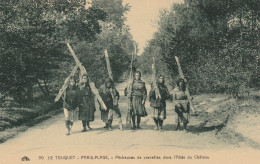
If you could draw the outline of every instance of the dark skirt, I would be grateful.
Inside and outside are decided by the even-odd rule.
[[[103,110],[101,110],[101,119],[104,123],[108,123],[110,121],[108,120],[113,120],[113,109],[109,109],[105,111]]]
[[[79,120],[94,121],[94,116],[95,110],[96,112],[94,99],[92,96],[90,99],[84,98],[83,103],[84,104],[80,107],[79,114]]]
[[[163,108],[153,108],[153,118],[162,120],[166,119],[166,107],[161,107]]]
[[[178,107],[176,104],[175,109],[176,115],[175,119],[176,123],[180,123],[184,122],[189,123],[190,118],[190,114],[189,109],[190,111],[189,102],[186,107],[185,105],[185,107],[181,105],[181,107]]]
[[[142,117],[148,116],[147,115],[147,113],[145,107],[142,103],[143,99],[142,96],[133,96],[132,98],[132,102],[133,108],[131,114],[132,115],[136,115]]]

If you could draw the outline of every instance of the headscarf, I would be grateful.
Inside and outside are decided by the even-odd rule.
[[[105,81],[104,85],[106,86],[104,87],[107,87],[107,83],[110,83],[111,84],[111,88],[112,88],[114,84],[112,79],[110,78],[106,78]]]
[[[160,85],[163,85],[165,83],[165,79],[164,78],[166,78],[162,75],[159,75],[157,83]],[[163,77],[163,82],[161,83],[160,84],[159,80],[162,76]]]
[[[179,78],[176,83],[177,86],[184,91],[186,90],[186,84],[184,80],[185,79]],[[180,88],[180,84],[179,86],[180,82],[184,83],[183,84],[183,88]]]

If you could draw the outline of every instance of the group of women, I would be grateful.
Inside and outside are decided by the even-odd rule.
[[[152,107],[153,111],[153,118],[155,125],[154,130],[163,131],[163,122],[166,118],[166,100],[169,99],[173,100],[175,110],[176,114],[176,120],[177,126],[176,130],[180,130],[180,124],[183,123],[183,129],[186,131],[187,124],[189,123],[189,105],[188,100],[186,94],[186,88],[184,79],[179,79],[176,84],[176,86],[170,93],[165,84],[164,76],[159,76],[156,85],[151,84],[151,89],[149,95],[150,106]],[[74,121],[78,119],[82,121],[82,125],[83,127],[82,132],[86,132],[86,131],[91,129],[90,122],[94,121],[94,114],[96,109],[95,104],[95,96],[92,92],[91,88],[89,84],[89,80],[88,75],[84,74],[82,77],[82,82],[76,85],[76,80],[73,78],[70,79],[70,83],[68,87],[64,93],[63,100],[63,105],[65,120],[65,124],[68,131],[66,135],[70,135],[72,126]],[[145,83],[141,79],[141,72],[136,71],[133,81],[128,85],[131,85],[131,93],[126,93],[129,91],[125,90],[125,94],[131,94],[130,99],[131,103],[130,107],[130,114],[132,121],[132,129],[141,129],[140,125],[141,117],[146,117],[147,113],[145,108],[145,104],[147,97],[147,91]],[[113,82],[110,78],[107,78],[104,83],[99,89],[99,93],[101,97],[107,108],[108,109],[103,109],[100,104],[101,118],[105,124],[105,128],[112,130],[113,113],[115,113],[119,119],[119,127],[122,131],[122,123],[121,114],[120,110],[118,106],[118,101],[120,97],[118,91],[117,91]],[[160,97],[156,96],[158,93],[159,90]]]

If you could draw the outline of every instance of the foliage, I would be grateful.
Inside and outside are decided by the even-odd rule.
[[[106,63],[104,54],[104,50],[107,49],[112,69],[113,78],[116,82],[129,67],[131,58],[131,54],[133,50],[133,40],[131,35],[129,31],[129,27],[124,24],[125,19],[124,15],[130,9],[128,5],[124,6],[122,4],[122,0],[92,0],[92,9],[100,9],[105,12],[106,16],[104,20],[100,20],[99,24],[101,27],[101,32],[95,36],[95,41],[87,43],[83,42],[75,45],[76,53],[80,58],[80,60],[86,68],[91,78],[96,83],[97,87],[101,85],[106,77],[108,77],[108,72],[106,67]]]
[[[22,102],[31,97],[32,89],[34,85],[38,85],[43,93],[47,96],[51,94],[52,89],[56,91],[61,87],[63,81],[72,69],[75,63],[70,55],[65,43],[68,41],[73,45],[83,63],[88,69],[91,76],[98,75],[92,80],[102,79],[105,72],[105,63],[103,55],[104,47],[104,43],[107,43],[108,52],[111,52],[111,61],[114,65],[115,74],[119,76],[126,69],[130,59],[127,55],[130,51],[129,46],[132,42],[132,38],[124,24],[124,14],[129,8],[123,6],[121,1],[116,0],[108,1],[93,0],[92,7],[85,8],[86,0],[72,0],[68,1],[60,0],[41,0],[43,1],[27,0],[20,1],[16,0],[4,0],[0,2],[0,48],[0,88],[1,94],[12,96],[17,102]],[[102,34],[106,33],[101,22],[115,25],[112,31],[108,31],[109,35],[101,37]],[[119,70],[115,69],[122,68]]]
[[[167,66],[167,70],[174,79],[178,77],[177,65],[173,56],[178,56],[182,65],[184,73],[189,83],[189,85],[193,93],[214,92],[222,92],[226,91],[234,96],[238,95],[240,88],[259,85],[259,58],[259,25],[260,27],[259,16],[260,6],[258,1],[252,0],[248,1],[234,0],[221,1],[221,0],[186,0],[181,4],[173,4],[170,10],[161,10],[160,19],[158,23],[159,28],[145,50],[143,58],[149,59],[152,56],[158,56],[158,62]],[[148,66],[151,62],[147,61],[144,65]]]

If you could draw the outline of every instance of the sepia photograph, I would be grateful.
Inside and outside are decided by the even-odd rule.
[[[260,17],[260,0],[255,0],[0,0],[0,164],[96,163],[129,163],[152,164],[158,163],[221,164],[245,163],[256,164],[260,161]]]

